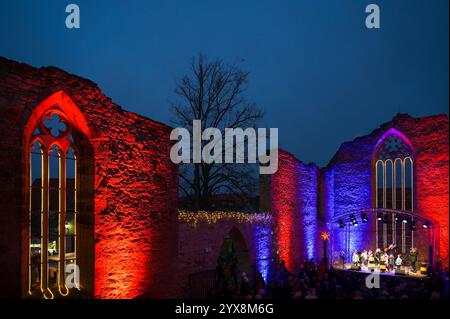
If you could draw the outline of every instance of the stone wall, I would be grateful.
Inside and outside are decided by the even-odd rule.
[[[445,265],[448,265],[449,180],[448,162],[449,158],[448,129],[448,115],[441,115],[418,118],[414,118],[405,114],[399,114],[391,121],[384,124],[366,136],[359,137],[352,141],[343,143],[327,167],[323,169],[321,178],[323,183],[322,206],[323,212],[320,213],[329,220],[336,214],[367,208],[374,207],[374,174],[372,158],[377,143],[388,130],[394,129],[403,134],[412,144],[415,162],[415,191],[416,197],[414,202],[415,212],[429,219],[439,226],[440,242],[436,231],[436,248]],[[365,248],[368,244],[366,236],[370,227],[373,227],[373,223],[368,223],[354,232],[350,242],[350,250]],[[333,241],[335,250],[340,250],[343,243],[343,231]]]
[[[39,115],[47,109],[57,105],[72,123],[79,138],[75,140],[85,149],[85,158],[80,159],[84,178],[81,182],[84,193],[81,203],[80,228],[81,237],[85,239],[80,251],[80,261],[83,265],[81,274],[83,287],[97,298],[129,298],[151,293],[158,283],[167,279],[166,274],[176,255],[177,232],[177,211],[178,185],[177,168],[170,160],[170,127],[124,110],[103,94],[96,84],[53,67],[37,68],[0,58],[0,133],[1,137],[0,177],[0,295],[13,296],[23,296],[27,289],[28,223],[27,190],[27,157],[30,128]],[[89,161],[93,164],[82,166]]]
[[[233,240],[238,255],[240,272],[246,272],[252,281],[256,270],[262,274],[263,278],[267,280],[272,267],[271,260],[273,249],[272,244],[273,240],[272,221],[270,214],[258,213],[258,214],[235,212],[182,212],[180,215],[178,257],[177,261],[178,267],[178,289],[177,296],[183,296],[183,288],[189,287],[189,275],[204,271],[212,270],[216,268],[220,250],[226,236],[230,236]]]
[[[79,166],[80,180],[79,259],[82,286],[90,295],[100,298],[165,297],[181,296],[190,274],[215,268],[220,248],[226,235],[232,234],[248,254],[247,272],[258,270],[267,278],[271,270],[270,259],[278,253],[277,258],[284,260],[289,270],[295,270],[304,259],[322,257],[319,233],[336,214],[374,207],[373,153],[378,141],[391,128],[405,135],[414,149],[415,171],[415,211],[437,224],[435,249],[448,267],[449,173],[448,115],[415,118],[402,114],[365,136],[343,143],[328,165],[320,170],[315,164],[305,164],[286,151],[279,151],[279,170],[273,175],[261,177],[261,210],[271,213],[269,223],[242,218],[253,214],[217,215],[210,213],[202,220],[193,223],[191,218],[178,220],[177,204],[178,192],[178,169],[170,160],[170,127],[122,109],[103,94],[96,84],[53,67],[37,68],[0,58],[0,164],[0,284],[0,296],[25,296],[27,291],[28,225],[28,154],[30,139],[37,121],[49,109],[57,106],[74,127],[75,142],[80,150]],[[374,223],[368,223],[359,228],[350,239],[350,250],[365,248],[372,239],[368,235]],[[331,235],[332,249],[339,250],[344,242],[343,232]]]
[[[280,150],[279,155],[279,160],[278,171],[269,178],[263,181],[268,184],[261,189],[269,189],[269,194],[261,193],[261,196],[268,196],[270,199],[270,210],[273,215],[276,238],[276,243],[280,258],[284,260],[289,270],[293,270],[297,269],[303,260],[312,258],[317,260],[319,247],[318,240],[320,224],[318,217],[318,182],[319,168],[314,164],[305,164],[286,151]]]

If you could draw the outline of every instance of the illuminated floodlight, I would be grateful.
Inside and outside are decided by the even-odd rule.
[[[367,223],[368,221],[368,216],[366,214],[362,214],[362,221],[363,223]]]

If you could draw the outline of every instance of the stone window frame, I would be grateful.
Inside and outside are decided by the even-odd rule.
[[[85,296],[94,296],[95,292],[95,214],[98,210],[96,203],[103,200],[100,196],[97,200],[96,188],[99,182],[96,177],[96,156],[103,156],[101,144],[104,140],[95,128],[89,125],[84,112],[63,89],[56,88],[53,92],[37,102],[32,103],[27,106],[21,120],[23,127],[22,131],[21,180],[22,187],[21,194],[21,208],[23,222],[21,226],[21,290],[23,298],[35,298],[29,295],[29,235],[29,214],[30,196],[29,192],[30,164],[30,158],[29,147],[40,118],[50,110],[60,110],[72,128],[72,133],[76,146],[78,154],[76,166],[78,182],[77,189],[77,208],[78,212],[77,229],[77,241],[76,245],[77,255],[77,265],[79,269],[80,288]]]
[[[373,207],[409,211],[414,212],[415,190],[415,174],[416,170],[415,165],[415,154],[414,147],[406,136],[395,128],[391,128],[384,133],[379,139],[374,148],[372,156],[372,169],[374,176],[374,196]],[[378,152],[384,144],[393,134],[409,147],[410,154],[402,158],[399,157],[378,159]],[[387,207],[386,192],[387,187],[386,182],[386,168],[388,163],[392,163],[391,190],[392,188],[391,201],[391,207]],[[402,207],[396,207],[396,199],[397,193],[396,189],[397,163],[399,160],[401,164],[401,193],[402,199],[401,203]],[[411,199],[410,207],[406,207],[406,193],[405,180],[407,172],[405,168],[408,161],[411,169],[410,176],[410,181],[411,185],[410,189],[411,193],[410,195]],[[378,172],[379,164],[381,164],[383,180],[383,192],[382,207],[379,207],[378,188]],[[402,253],[406,252],[406,225],[402,222],[401,227],[402,236],[401,241]],[[395,216],[393,213],[391,222],[392,224],[392,235],[394,243],[396,245],[397,231]],[[386,246],[392,243],[387,243],[387,224],[383,223],[383,244]],[[376,219],[375,224],[376,245],[378,248],[379,238],[378,222]],[[411,245],[414,245],[414,232],[411,230]]]
[[[77,198],[78,181],[77,174],[77,149],[72,136],[72,126],[62,111],[56,107],[48,109],[39,119],[36,126],[36,134],[33,134],[28,150],[30,158],[29,163],[29,194],[30,198],[29,209],[29,220],[28,225],[29,229],[28,244],[29,249],[28,256],[28,292],[31,296],[35,291],[32,291],[31,274],[33,265],[31,259],[31,248],[32,238],[31,234],[32,216],[32,166],[33,148],[37,142],[40,148],[39,152],[41,157],[41,188],[40,186],[41,198],[39,204],[41,208],[40,223],[41,227],[40,238],[40,268],[39,276],[40,290],[44,299],[53,299],[55,295],[48,283],[49,271],[49,254],[41,253],[48,250],[49,239],[50,201],[50,159],[52,151],[56,151],[59,165],[58,175],[58,257],[56,261],[57,265],[57,292],[62,296],[67,296],[69,293],[69,289],[65,284],[65,267],[67,262],[76,263],[77,259],[77,221],[78,217]],[[67,160],[74,160],[74,208],[73,212],[74,216],[73,232],[74,240],[74,252],[66,259],[66,216],[67,210],[66,203],[67,195],[66,180],[66,173]],[[53,117],[54,115],[58,116],[61,122],[65,124],[66,128],[64,132],[59,131],[57,136],[53,135],[49,128],[45,126],[44,121]],[[73,152],[73,159],[68,158],[68,153],[71,148]]]

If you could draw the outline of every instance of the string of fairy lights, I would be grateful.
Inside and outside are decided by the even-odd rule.
[[[195,227],[199,224],[205,223],[208,224],[214,224],[219,222],[232,220],[241,223],[260,224],[264,224],[266,225],[272,222],[272,217],[270,213],[263,212],[257,213],[253,213],[234,211],[195,211],[179,210],[179,221],[184,223],[188,223]]]

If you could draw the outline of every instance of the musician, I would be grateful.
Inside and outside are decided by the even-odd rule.
[[[417,248],[413,247],[411,247],[410,252],[410,264],[413,272],[415,272],[417,271],[417,267],[418,255]]]
[[[392,271],[394,269],[395,263],[395,257],[393,253],[391,253],[388,258],[388,267],[389,271]]]
[[[361,259],[360,257],[361,261],[360,259],[361,264],[365,265],[366,266],[368,262],[368,254],[367,250],[364,250],[361,254]]]
[[[377,248],[375,252],[375,261],[377,265],[381,262],[381,259],[382,253],[380,248]]]
[[[352,260],[354,266],[358,266],[359,262],[360,262],[360,258],[357,250],[356,249],[353,253]]]
[[[393,254],[395,253],[396,245],[394,244],[392,244],[388,246],[387,251],[386,251],[388,255]]]
[[[398,254],[397,259],[395,261],[396,269],[399,270],[400,270],[401,266],[403,262],[402,257],[401,259],[401,254]]]
[[[388,265],[388,260],[389,256],[386,252],[381,256],[381,259],[382,263],[385,263],[383,264]]]
[[[369,263],[372,262],[374,262],[374,256],[372,250],[369,250],[368,253],[368,259]]]

